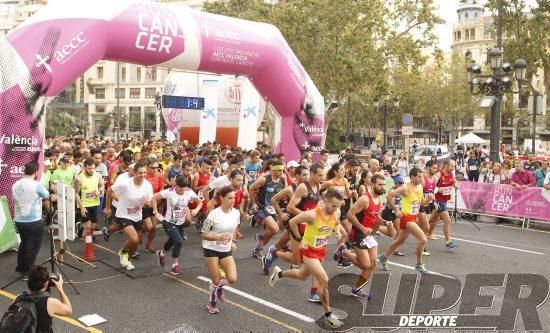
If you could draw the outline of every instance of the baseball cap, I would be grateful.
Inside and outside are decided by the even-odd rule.
[[[288,169],[293,167],[295,168],[299,166],[299,164],[294,160],[292,160],[288,162],[286,166],[287,168]]]
[[[405,183],[405,180],[403,176],[399,175],[395,176],[393,179],[395,184],[396,183]]]

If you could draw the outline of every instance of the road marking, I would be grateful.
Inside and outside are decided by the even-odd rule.
[[[96,244],[95,245],[94,243],[95,247],[97,247],[104,250],[109,252],[118,256],[118,253],[106,247]]]
[[[84,329],[89,332],[96,333],[102,333],[102,331],[92,327],[87,327],[83,325],[79,322],[78,321],[68,317],[64,317],[55,315],[54,317],[61,320],[66,322],[71,325]],[[10,293],[3,290],[0,290],[0,295],[1,295],[13,300],[17,297],[14,295]]]
[[[388,260],[388,264],[394,265],[400,267],[416,271],[416,269],[415,267],[397,263],[389,261]],[[441,276],[451,278],[457,278],[454,276],[436,272],[434,271],[428,270],[429,273],[428,274]]]
[[[526,244],[517,243],[501,240],[487,238],[471,236],[472,235],[467,235],[455,233],[452,234],[455,235],[465,237],[470,237],[475,239],[491,241],[498,242],[503,242],[509,244],[521,246],[530,248],[539,249],[547,249],[544,247],[534,246],[524,245]],[[440,234],[436,234],[436,236],[438,236],[442,237],[444,236]]]
[[[549,234],[550,232],[550,231],[541,230],[537,230],[529,228],[522,229],[522,228],[512,226],[504,225],[493,225],[496,227],[501,227],[505,228],[518,230],[523,231],[530,231],[534,232],[545,233]],[[537,223],[537,222],[530,222],[533,223]]]
[[[297,332],[297,333],[301,332],[301,330],[293,326],[284,323],[273,318],[258,312],[245,306],[230,300],[226,300],[225,303],[228,303],[254,315],[267,320],[273,323],[281,326],[293,332]],[[194,284],[177,278],[168,273],[164,273],[162,274],[180,283],[210,295],[209,290],[204,289]]]
[[[224,290],[232,292],[238,295],[261,304],[283,313],[289,315],[306,322],[311,323],[315,322],[316,320],[310,317],[306,316],[273,303],[244,292],[229,286],[224,286]],[[203,276],[198,276],[197,279],[207,282],[212,281],[208,278]]]
[[[510,247],[493,244],[490,243],[480,242],[469,240],[458,238],[453,237],[454,240],[459,240],[465,242],[489,246],[499,248],[505,249],[522,252],[533,254],[541,255],[545,255],[544,253],[527,250]],[[435,236],[439,238],[444,238],[444,236],[436,235]]]

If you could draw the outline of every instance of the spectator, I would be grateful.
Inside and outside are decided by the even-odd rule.
[[[543,185],[546,190],[550,190],[550,173],[547,173],[544,181]]]
[[[529,154],[528,156],[528,160],[525,164],[525,168],[526,170],[531,172],[534,173],[535,171],[536,170],[540,168],[540,164],[535,159],[535,155],[533,154]]]
[[[466,163],[467,167],[466,168],[466,172],[468,176],[468,180],[471,181],[478,182],[479,180],[480,169],[481,161],[478,154],[475,150],[471,150],[469,153],[469,157]]]
[[[534,174],[536,181],[536,186],[538,187],[542,187],[544,183],[546,177],[548,173],[548,169],[549,163],[547,160],[545,160],[541,162],[541,168],[537,169]]]
[[[509,179],[503,171],[500,163],[496,162],[495,162],[491,170],[490,169],[485,180],[486,183],[495,184],[504,184],[508,183]]]
[[[515,187],[524,188],[531,187],[535,186],[535,179],[532,173],[524,169],[522,161],[516,159],[515,164],[515,171],[511,177],[511,185]]]
[[[394,164],[393,167],[397,169],[397,173],[400,175],[404,176],[408,175],[409,170],[407,161],[406,156],[404,152],[401,152],[398,157],[398,158]]]

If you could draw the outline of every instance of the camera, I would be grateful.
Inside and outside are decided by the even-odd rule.
[[[50,273],[49,277],[49,281],[48,286],[49,288],[54,287],[54,285],[52,281],[59,281],[60,277],[59,274],[55,273]]]

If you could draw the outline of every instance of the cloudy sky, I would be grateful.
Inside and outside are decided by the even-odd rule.
[[[457,15],[456,10],[458,6],[458,0],[436,0],[434,1],[438,9],[437,14],[447,22],[436,27],[436,32],[439,37],[439,47],[445,51],[449,50],[452,43],[452,31],[453,24],[457,22],[458,18]]]

